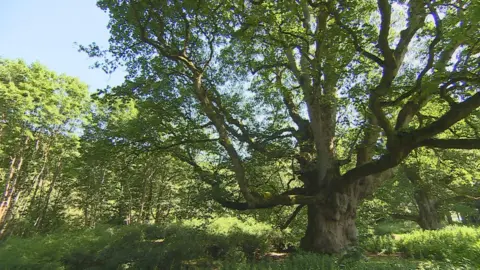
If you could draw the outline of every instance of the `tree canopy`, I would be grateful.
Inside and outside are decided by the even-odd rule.
[[[79,140],[78,132],[87,120],[90,106],[86,84],[81,83],[78,79],[65,75],[59,75],[38,63],[28,65],[24,62],[19,60],[6,60],[0,58],[0,182],[3,186],[2,191],[0,213],[0,236],[2,236],[10,223],[15,216],[22,215],[28,226],[22,227],[18,225],[17,229],[28,231],[33,228],[39,231],[45,231],[57,226],[61,223],[65,208],[70,197],[67,196],[74,180],[69,171],[78,156]]]

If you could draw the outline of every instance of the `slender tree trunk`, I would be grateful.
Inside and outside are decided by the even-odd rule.
[[[45,178],[49,173],[49,169],[47,165],[48,157],[46,152],[43,157],[44,157],[44,161],[41,169],[33,179],[33,183],[34,187],[33,189],[33,193],[30,197],[29,203],[25,202],[24,210],[26,210],[28,204],[28,214],[33,217],[33,213],[38,214],[36,207],[38,207],[41,202],[37,201],[41,198],[43,191],[43,186],[45,179]]]
[[[24,159],[25,158],[21,157],[20,158],[15,166],[11,167],[11,170],[9,174],[9,178],[7,180],[6,190],[5,191],[3,200],[2,200],[6,207],[2,207],[0,211],[0,225],[4,223],[7,218],[7,213],[11,212],[14,207],[15,203],[18,198],[18,194],[16,194],[17,183],[19,176],[20,171],[21,171]],[[14,196],[17,199],[13,200]],[[14,159],[12,163],[16,160]]]
[[[10,162],[10,166],[8,176],[5,182],[5,189],[2,197],[0,211],[0,225],[2,222],[4,217],[7,210],[9,206],[9,203],[11,199],[12,187],[13,182],[12,184],[13,177],[15,173],[16,167],[16,157],[13,157]]]
[[[162,218],[161,211],[160,196],[158,196],[157,199],[155,215],[155,224],[157,224],[157,225],[161,223]]]
[[[452,217],[451,212],[448,212],[446,215],[446,219],[449,225],[453,225],[454,223]]]
[[[139,211],[137,215],[137,223],[143,224],[144,222],[144,216],[145,204],[147,189],[147,180],[144,180],[142,184],[143,184],[142,197],[141,195],[140,203],[140,207]]]
[[[7,208],[4,218],[4,222],[2,223],[0,223],[0,239],[6,237],[8,231],[11,231],[10,224],[14,217],[13,218],[14,210],[14,206],[18,200],[22,192],[21,191],[17,193],[16,194],[10,207]]]
[[[148,202],[148,196],[147,192],[149,187],[152,186],[148,183],[151,183],[151,179],[154,175],[155,171],[150,172],[147,177],[147,174],[145,174],[143,184],[142,182],[143,187],[142,194],[140,202],[140,208],[139,212],[137,216],[137,222],[142,224],[145,223],[145,215],[148,215],[148,207],[146,211],[145,212],[145,207]]]
[[[40,170],[33,179],[33,187],[34,185],[33,195],[31,196],[29,208],[31,212],[35,204],[38,191],[38,190],[42,188],[44,179],[43,176],[45,170],[47,166],[48,160],[49,146],[48,143],[44,152],[42,168]],[[36,140],[36,150],[38,150],[40,142],[40,140]]]
[[[7,122],[5,115],[5,113],[2,113],[0,119],[0,142],[2,139],[3,135],[3,131],[4,127]]]
[[[54,174],[47,193],[45,199],[44,205],[42,211],[39,216],[36,223],[34,226],[39,228],[42,229],[43,223],[48,211],[48,209],[53,191],[57,182],[59,177],[61,177],[62,163],[63,162],[59,161],[56,166]]]
[[[85,227],[89,227],[90,223],[89,222],[89,212],[88,205],[85,203],[84,207],[83,205],[84,224]]]
[[[146,208],[145,215],[143,218],[144,220],[148,220],[149,222],[151,215],[152,211],[153,189],[153,181],[154,177],[151,177],[149,183],[147,199],[146,204]]]

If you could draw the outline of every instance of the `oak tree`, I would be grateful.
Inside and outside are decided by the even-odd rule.
[[[157,0],[98,0],[98,6],[110,14],[110,48],[103,50],[94,44],[81,48],[93,57],[106,57],[98,64],[108,71],[123,65],[128,72],[128,80],[122,85],[106,92],[110,95],[133,98],[152,107],[158,113],[147,117],[153,123],[136,143],[141,149],[167,149],[178,158],[191,165],[200,179],[212,187],[211,197],[225,207],[240,210],[270,208],[281,205],[306,205],[308,218],[306,233],[301,242],[301,247],[310,251],[336,253],[354,243],[357,237],[355,218],[358,204],[392,174],[391,169],[400,164],[415,149],[423,147],[469,149],[480,147],[480,138],[467,136],[453,137],[448,130],[463,121],[478,121],[480,101],[479,50],[479,1],[419,0],[337,1],[325,0],[271,1],[253,0],[179,1]],[[288,163],[292,180],[283,191],[269,190],[267,175],[261,171],[263,166],[277,165],[285,168]],[[441,113],[425,120],[422,113],[430,106],[441,107]]]

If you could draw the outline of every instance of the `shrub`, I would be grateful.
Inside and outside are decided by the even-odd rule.
[[[64,233],[58,233],[41,237],[35,237],[24,239],[13,237],[5,241],[0,247],[0,265],[4,269],[115,269],[122,267],[132,269],[176,269],[189,264],[196,264],[203,261],[212,262],[216,260],[226,260],[236,262],[256,259],[257,255],[266,252],[271,246],[267,234],[252,234],[235,227],[222,233],[179,225],[171,225],[162,228],[154,226],[132,226],[102,227],[80,231]]]
[[[393,236],[391,235],[384,235],[380,236],[372,236],[363,240],[361,244],[361,247],[365,249],[366,251],[374,253],[382,253],[391,254],[397,251],[396,242]]]
[[[376,224],[374,231],[375,231],[375,235],[384,235],[399,234],[403,234],[411,232],[415,230],[415,229],[419,229],[418,223],[411,221],[387,220],[386,220]]]
[[[470,264],[480,266],[480,228],[456,226],[450,226],[441,230],[435,231],[415,231],[409,234],[404,235],[398,242],[399,250],[408,256],[419,259],[427,258],[442,261],[452,262],[458,264]]]

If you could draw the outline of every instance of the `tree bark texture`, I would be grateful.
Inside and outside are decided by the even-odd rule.
[[[308,214],[308,223],[305,235],[301,240],[301,248],[308,251],[332,254],[340,252],[349,246],[357,242],[357,229],[355,223],[357,205],[356,198],[350,194],[345,194],[335,193],[331,198],[326,205],[308,205],[307,216]]]
[[[416,190],[414,196],[418,207],[419,213],[418,223],[422,229],[427,230],[436,230],[442,228],[441,219],[436,206],[436,201],[431,199],[428,194],[425,190]]]

